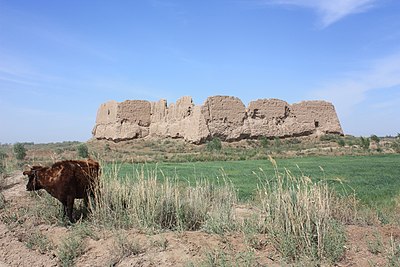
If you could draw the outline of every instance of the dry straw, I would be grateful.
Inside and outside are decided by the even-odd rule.
[[[313,182],[310,178],[304,175],[296,176],[286,169],[283,172],[279,171],[278,167],[274,159],[269,158],[275,169],[275,175],[271,180],[265,174],[258,189],[259,196],[265,216],[264,221],[264,230],[270,238],[272,243],[279,252],[286,258],[293,260],[298,260],[305,257],[314,260],[319,261],[326,259],[333,261],[337,261],[343,256],[344,250],[345,234],[342,226],[333,216],[337,207],[334,203],[338,203],[336,194],[329,189],[326,181]]]
[[[177,230],[197,230],[213,221],[220,221],[220,214],[233,214],[232,207],[236,200],[236,194],[231,184],[226,181],[221,185],[217,186],[205,180],[196,181],[193,186],[179,181],[178,177],[167,177],[157,167],[150,171],[144,164],[139,169],[133,169],[131,174],[125,177],[120,177],[121,164],[114,164],[102,174],[99,193],[92,204],[92,219],[95,223],[116,228],[122,228],[137,227],[151,231],[164,229]],[[231,223],[223,222],[228,225]]]

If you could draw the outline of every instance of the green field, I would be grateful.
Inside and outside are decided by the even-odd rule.
[[[344,156],[336,157],[330,156],[308,157],[302,157],[276,160],[280,171],[287,169],[297,176],[302,173],[316,181],[323,179],[334,180],[340,179],[344,186],[337,182],[332,181],[332,186],[342,193],[344,187],[348,193],[352,193],[353,187],[357,197],[364,203],[374,207],[392,206],[400,194],[400,154],[390,155],[356,156]],[[221,182],[224,177],[228,178],[234,184],[238,191],[239,199],[244,200],[250,199],[255,195],[255,191],[260,181],[259,177],[271,179],[275,176],[272,164],[267,160],[248,160],[246,161],[224,161],[202,162],[178,163],[138,164],[121,164],[119,175],[123,177],[131,177],[136,170],[152,171],[156,170],[160,179],[164,177],[176,178],[182,181],[186,181],[193,184],[198,179],[207,179]]]

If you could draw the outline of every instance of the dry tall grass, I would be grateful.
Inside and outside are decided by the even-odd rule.
[[[275,176],[271,179],[265,176],[258,191],[259,196],[265,216],[264,221],[264,230],[270,238],[272,243],[279,252],[286,258],[295,261],[305,258],[309,260],[321,261],[325,260],[334,262],[339,260],[344,254],[345,235],[344,230],[340,222],[335,219],[334,215],[340,207],[336,194],[328,188],[328,184],[322,181],[318,182],[313,182],[310,178],[303,175],[299,177],[294,176],[291,172],[287,170],[280,172],[274,160],[270,158],[275,170]]]
[[[154,231],[163,229],[178,230],[197,230],[216,221],[222,224],[231,224],[222,219],[229,220],[233,216],[232,207],[236,200],[236,194],[231,184],[227,182],[221,186],[217,186],[205,180],[198,181],[195,185],[185,185],[176,178],[166,177],[157,169],[147,170],[143,167],[138,170],[132,170],[132,174],[127,177],[119,177],[120,166],[114,164],[112,168],[103,173],[100,184],[100,193],[92,203],[92,213],[91,218],[96,224],[118,228],[138,227],[142,229]],[[221,218],[221,214],[225,214],[225,217]],[[227,228],[222,226],[220,228]]]

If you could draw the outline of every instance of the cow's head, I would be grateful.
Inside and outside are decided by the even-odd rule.
[[[39,180],[40,178],[40,173],[39,175],[40,170],[44,167],[40,166],[34,166],[29,169],[31,170],[25,171],[23,173],[23,175],[27,175],[29,179],[26,187],[27,191],[33,191],[37,190],[42,189],[42,187]]]

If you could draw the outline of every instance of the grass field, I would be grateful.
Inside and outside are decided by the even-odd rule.
[[[286,168],[296,175],[303,173],[315,181],[323,179],[332,180],[332,185],[340,192],[353,193],[354,188],[357,197],[364,203],[372,207],[378,207],[393,206],[400,196],[400,155],[395,153],[390,155],[354,156],[345,156],[335,157],[331,156],[317,157],[303,157],[284,159],[277,159],[278,166],[282,171]],[[125,163],[120,166],[119,177],[130,177],[135,170],[153,171],[157,168],[158,178],[169,177],[174,177],[192,184],[199,179],[205,179],[217,182],[227,177],[232,182],[238,191],[239,198],[243,201],[251,199],[254,195],[260,180],[265,178],[269,179],[274,176],[274,170],[272,164],[267,160],[248,160],[244,161],[224,161],[180,163],[134,164]],[[111,167],[107,165],[105,171]],[[342,184],[336,180],[342,180]]]

